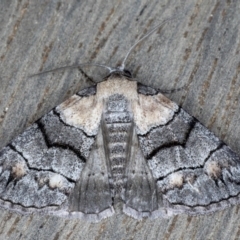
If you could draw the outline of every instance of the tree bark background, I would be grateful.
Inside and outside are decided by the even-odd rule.
[[[85,0],[81,1],[71,0],[67,1],[59,0],[44,1],[30,0],[15,1],[1,0],[0,5],[0,123],[0,148],[4,146],[36,120],[79,90],[92,84],[88,77],[98,81],[105,75],[100,68],[85,68],[81,71],[75,70],[45,74],[29,78],[29,75],[42,71],[76,63],[95,62],[111,66],[119,64],[130,47],[142,35],[169,17],[175,17],[134,50],[127,62],[127,67],[141,83],[162,89],[174,89],[185,86],[183,90],[172,93],[167,96],[177,103],[225,142],[240,155],[240,107],[239,103],[240,81],[240,35],[239,31],[240,21],[240,2],[236,0],[207,1],[195,0],[155,0],[151,1],[143,0],[124,1],[118,0]],[[95,224],[79,220],[69,220],[56,217],[35,214],[23,216],[6,210],[0,210],[0,239],[146,239],[240,239],[240,219],[239,206],[234,206],[210,215],[194,216],[180,215],[167,219],[162,219],[137,221],[122,214],[120,210],[112,217]]]

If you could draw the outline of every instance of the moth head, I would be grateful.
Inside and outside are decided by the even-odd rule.
[[[113,68],[110,72],[109,75],[104,79],[111,77],[123,77],[121,76],[131,79],[134,77],[132,77],[132,73],[128,70],[124,68],[123,70],[121,67],[115,67],[117,68]]]

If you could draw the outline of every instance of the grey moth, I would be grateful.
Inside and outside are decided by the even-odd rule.
[[[23,213],[41,212],[66,217],[87,219],[94,222],[110,216],[114,214],[114,205],[119,199],[123,204],[123,212],[135,219],[165,217],[181,213],[194,214],[209,213],[239,202],[240,184],[240,159],[234,152],[206,128],[177,105],[159,92],[161,91],[137,83],[125,69],[123,61],[122,67],[111,69],[109,77],[94,86],[81,91],[45,115],[3,149],[0,153],[0,207],[17,211]]]

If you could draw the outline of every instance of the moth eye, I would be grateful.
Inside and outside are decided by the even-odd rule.
[[[123,71],[123,75],[129,78],[132,78],[132,74],[129,70],[125,69]]]

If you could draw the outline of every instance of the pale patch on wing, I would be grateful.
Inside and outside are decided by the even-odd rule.
[[[213,161],[209,162],[207,162],[205,166],[206,171],[209,176],[215,179],[218,179],[222,172],[221,168],[218,163],[219,162]]]
[[[131,101],[135,100],[136,102],[138,96],[137,91],[137,81],[130,81],[127,79],[116,77],[112,77],[107,80],[102,82],[97,85],[97,91],[96,95],[86,97],[82,97],[75,95],[57,107],[56,110],[60,115],[61,119],[67,124],[82,130],[89,135],[96,135],[98,130],[104,106],[105,100],[114,94],[119,94],[124,96]]]
[[[183,183],[183,175],[180,173],[177,172],[172,174],[169,176],[169,183],[171,187],[178,187],[178,188],[182,187]]]
[[[18,162],[12,166],[12,175],[16,178],[20,178],[27,174],[27,168],[25,163],[23,162],[19,163],[21,162]]]
[[[54,174],[54,175],[50,177],[49,182],[49,184],[50,188],[54,189],[55,188],[61,188],[63,185],[63,178],[62,176],[58,174]]]
[[[82,97],[75,95],[57,107],[56,110],[60,115],[61,119],[67,124],[82,130],[88,134],[89,135],[96,135],[97,133],[102,114],[103,108],[103,102],[101,101],[97,101],[97,96],[95,95],[87,97]]]
[[[159,94],[152,96],[148,96],[140,94],[138,96],[138,101],[132,101],[132,108],[134,115],[134,119],[139,134],[144,134],[148,132],[150,128],[161,125],[167,124],[173,117],[178,108],[177,104],[176,104],[161,94],[159,92]]]
[[[75,95],[57,107],[56,109],[60,114],[62,120],[67,124],[73,126],[82,130],[89,135],[96,135],[100,122],[104,106],[105,100],[115,94],[119,94],[125,97],[131,102],[131,106],[134,116],[134,120],[136,124],[138,133],[140,134],[144,134],[149,131],[150,128],[168,123],[173,117],[178,108],[177,104],[173,102],[160,93],[153,96],[147,96],[142,94],[138,94],[137,89],[137,81],[129,81],[128,79],[117,77],[111,77],[107,80],[102,82],[97,85],[97,91],[96,95],[85,97],[80,97]]]

